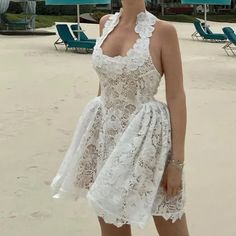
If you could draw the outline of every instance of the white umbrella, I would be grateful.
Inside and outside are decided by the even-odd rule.
[[[30,22],[31,26],[33,29],[34,31],[35,27],[35,23],[36,7],[36,2],[39,1],[46,1],[44,0],[11,0],[9,1],[21,3],[24,11],[27,14],[31,14],[32,16],[32,21]]]
[[[33,2],[44,1],[46,0],[11,0],[9,1],[16,2]],[[4,0],[0,0],[2,1]]]
[[[0,14],[2,14],[6,12],[9,6],[9,2],[11,1],[7,0],[0,0]]]

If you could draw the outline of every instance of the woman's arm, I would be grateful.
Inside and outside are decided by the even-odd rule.
[[[172,159],[176,159],[184,161],[184,152],[185,138],[187,118],[186,105],[186,100],[184,88],[183,83],[183,77],[181,56],[177,34],[175,27],[171,24],[165,21],[162,25],[162,31],[161,54],[163,70],[165,75],[166,95],[167,104],[170,112],[170,116],[172,129]]]
[[[100,18],[99,25],[99,34],[101,37],[102,34],[102,30],[103,32],[104,25],[106,21],[109,17],[111,14],[107,14],[105,15]],[[100,96],[101,94],[101,86],[99,82],[99,87],[97,96]]]
[[[183,78],[181,56],[180,52],[179,43],[176,30],[173,25],[165,21],[158,25],[160,29],[159,31],[161,47],[161,59],[164,75],[165,73],[166,94],[166,98],[168,107],[170,112],[171,127],[172,149],[172,154],[171,159],[180,160],[182,163],[184,160],[184,149],[186,126],[186,120],[187,122],[186,113],[186,105],[185,94],[183,84]],[[164,174],[161,185],[163,186],[167,193],[167,197],[172,197],[179,194],[179,190],[182,189],[182,172],[174,165],[167,165]]]

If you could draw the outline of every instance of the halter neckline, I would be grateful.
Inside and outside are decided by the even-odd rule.
[[[145,9],[143,10],[138,13],[137,12],[136,19],[136,26],[137,24],[142,18],[144,16],[147,14],[147,10]],[[119,19],[120,17],[123,13],[124,9],[121,7],[119,10],[118,15]]]
[[[145,9],[145,11],[142,11],[137,14],[135,27],[134,31],[139,34],[139,36],[134,43],[132,47],[128,50],[124,56],[121,55],[111,56],[104,54],[101,46],[104,40],[105,40],[109,33],[111,33],[120,20],[120,17],[123,11],[121,7],[119,11],[109,16],[104,25],[102,33],[97,39],[96,46],[95,44],[94,50],[93,57],[97,57],[97,66],[102,67],[105,61],[114,68],[116,67],[118,71],[115,73],[122,73],[123,69],[132,71],[141,66],[148,60],[160,78],[163,75],[158,71],[153,63],[149,47],[150,43],[150,39],[154,30],[154,26],[158,18],[151,13]]]
[[[139,27],[142,23],[147,17],[147,13],[148,13],[146,9],[143,10],[145,11],[140,11],[136,16],[136,21],[134,30],[139,36],[135,41],[132,47],[128,49],[128,50],[124,56],[120,55],[112,56],[107,55],[103,53],[103,49],[101,47],[102,44],[108,35],[108,34],[112,32],[115,27],[117,26],[120,21],[120,18],[123,12],[123,8],[120,8],[119,12],[117,12],[112,16],[111,17],[111,21],[112,19],[113,23],[110,28],[105,34],[104,32],[104,36],[102,39],[100,43],[99,48],[101,55],[110,59],[115,59],[119,58],[124,59],[128,57],[132,52],[140,41],[141,41],[143,36],[142,35],[140,31]]]

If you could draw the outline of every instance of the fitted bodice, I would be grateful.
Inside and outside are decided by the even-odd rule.
[[[101,36],[97,38],[92,57],[93,66],[98,75],[101,87],[101,97],[105,103],[105,107],[109,109],[112,108],[121,109],[128,105],[133,106],[135,108],[145,102],[155,100],[153,96],[156,94],[161,79],[161,75],[154,65],[150,53],[149,48],[150,38],[154,29],[154,25],[158,19],[158,18],[146,10],[138,13],[136,19],[135,32],[139,34],[139,38],[135,42],[132,48],[129,49],[126,56],[120,56],[120,55],[112,57],[104,54],[101,45],[110,32],[111,33],[115,26],[118,25],[120,17],[124,9],[120,7],[120,11],[113,14],[109,17],[104,26],[103,31]]]

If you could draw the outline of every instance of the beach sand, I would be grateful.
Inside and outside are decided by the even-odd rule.
[[[98,77],[91,64],[91,54],[81,54],[70,52],[65,53],[63,47],[57,52],[53,45],[58,36],[6,36],[0,35],[0,143],[0,175],[1,181],[0,210],[0,231],[2,236],[66,236],[95,236],[100,235],[100,227],[95,213],[88,205],[86,199],[80,199],[76,202],[62,201],[51,198],[50,183],[58,168],[70,143],[77,121],[84,107],[98,92]],[[222,48],[224,44],[200,42],[193,41],[190,36],[194,30],[192,24],[186,23],[173,23],[176,27],[179,36],[183,65],[188,114],[185,155],[186,191],[187,195],[186,212],[190,236],[236,236],[236,202],[235,173],[236,159],[235,143],[236,125],[236,58],[228,57]],[[152,236],[157,235],[153,221],[151,217],[148,225],[143,231],[136,226],[132,226],[133,236],[145,235]],[[88,36],[94,38],[98,36],[98,25],[92,25],[82,23],[81,27],[85,29]],[[213,31],[220,32],[223,26],[236,26],[232,24],[209,22]],[[165,101],[164,77],[155,98]],[[55,27],[49,29],[54,31]]]

